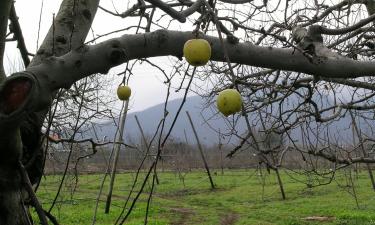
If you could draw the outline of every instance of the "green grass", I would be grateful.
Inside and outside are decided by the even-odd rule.
[[[219,171],[213,178],[218,189],[210,190],[209,181],[204,171],[196,171],[185,174],[185,187],[177,174],[171,172],[159,173],[160,184],[155,187],[148,218],[149,224],[202,224],[213,225],[222,224],[297,225],[301,224],[348,225],[375,225],[375,196],[366,173],[362,172],[358,177],[353,177],[359,208],[352,194],[353,190],[348,182],[347,172],[340,172],[331,184],[310,188],[294,179],[284,171],[281,172],[287,199],[282,201],[275,173],[264,174],[264,186],[262,186],[262,179],[255,170],[226,170],[222,176]],[[78,224],[91,224],[97,194],[99,190],[102,175],[79,175],[75,191],[73,191],[76,181],[73,176],[68,176],[57,203],[51,212],[63,225]],[[104,208],[107,190],[105,189],[100,201],[96,224],[100,225],[113,224],[122,209],[134,178],[135,173],[124,173],[116,176],[116,183],[110,214],[104,214]],[[45,209],[48,209],[56,193],[61,176],[47,176],[43,181],[37,193]],[[125,224],[144,224],[145,209],[150,190],[150,183],[148,183]],[[326,216],[333,217],[331,221],[319,222],[313,222],[303,219],[309,216]],[[300,180],[306,180],[306,176],[293,174],[293,178]],[[139,190],[142,179],[140,179],[135,189]],[[135,198],[136,192],[131,196],[131,200]],[[143,172],[141,178],[145,177]],[[105,187],[109,187],[107,182]],[[315,180],[315,184],[319,181]]]

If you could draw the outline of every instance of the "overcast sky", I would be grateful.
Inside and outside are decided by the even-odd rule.
[[[16,9],[28,50],[32,53],[35,53],[38,45],[42,42],[52,22],[53,13],[57,13],[62,0],[45,0],[43,3],[42,14],[41,12],[42,0],[16,0]],[[161,72],[154,68],[145,64],[134,67],[133,75],[129,82],[132,89],[132,95],[130,104],[131,112],[139,111],[152,106],[163,102],[165,98],[167,89],[164,83],[165,79]],[[117,19],[98,9],[93,26],[93,30],[95,34],[102,34],[126,27],[132,23],[136,24],[138,20],[135,18]],[[8,73],[14,72],[21,69],[19,65],[21,61],[16,48],[16,43],[7,43],[5,67]],[[131,6],[136,2],[122,1],[107,1],[101,1],[101,6],[113,10],[115,7],[119,12],[123,12],[127,7]],[[152,58],[152,62],[164,68],[169,75],[172,67],[166,65],[172,65],[172,60],[166,57],[161,58]],[[191,30],[190,25],[175,23],[172,25],[173,29],[182,30]],[[124,65],[111,69],[109,76],[117,76],[112,75],[123,71]],[[113,94],[115,95],[115,89],[121,80],[121,76],[114,80]],[[182,92],[176,93],[172,92],[170,99],[182,97]],[[97,40],[99,42],[108,38],[120,36],[122,34],[115,34],[106,38]],[[176,88],[181,79],[177,78],[172,83]],[[89,40],[94,36],[91,32],[87,39]],[[40,23],[40,32],[37,31]],[[128,33],[136,32],[133,30]],[[118,107],[122,104],[119,102]]]

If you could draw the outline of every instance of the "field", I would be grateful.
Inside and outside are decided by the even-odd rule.
[[[216,186],[216,190],[211,190],[207,176],[204,171],[196,171],[180,174],[172,172],[159,173],[160,184],[155,186],[148,217],[148,224],[172,224],[176,225],[201,224],[207,225],[252,224],[266,225],[279,224],[336,224],[349,225],[353,224],[366,225],[375,224],[375,196],[365,171],[356,175],[350,170],[340,172],[330,184],[312,188],[308,188],[306,184],[299,182],[308,180],[313,184],[326,181],[312,176],[299,175],[289,171],[281,171],[286,193],[286,200],[282,200],[280,194],[276,177],[273,172],[269,174],[263,170],[261,174],[256,170],[225,170],[223,175],[220,171],[215,171],[213,178]],[[84,224],[91,224],[97,195],[103,175],[80,175],[77,180],[71,174],[67,178],[57,203],[52,212],[62,225]],[[135,176],[133,171],[116,175],[116,182],[110,214],[104,214],[106,188],[101,198],[97,216],[96,224],[100,225],[113,224],[120,213],[127,197]],[[43,178],[38,194],[44,208],[48,209],[55,195],[61,175],[50,175]],[[125,224],[144,224],[145,210],[152,183],[148,183]],[[323,221],[319,221],[315,218],[309,221],[309,217],[323,217]],[[135,187],[135,191],[139,189],[142,178]],[[133,193],[130,200],[133,200],[137,193]],[[107,182],[105,187],[109,187]],[[145,175],[141,174],[141,178]]]

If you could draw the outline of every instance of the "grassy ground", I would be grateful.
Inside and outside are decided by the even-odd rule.
[[[348,225],[356,224],[361,225],[375,225],[375,196],[366,173],[363,172],[356,176],[347,171],[340,172],[331,184],[312,188],[298,181],[309,181],[316,184],[327,180],[295,174],[285,171],[281,171],[286,193],[287,200],[282,200],[274,173],[269,174],[264,171],[262,177],[257,170],[226,170],[223,175],[217,170],[213,178],[217,188],[211,191],[205,171],[197,171],[184,174],[184,183],[179,177],[177,173],[167,172],[159,174],[160,184],[156,186],[149,211],[148,224],[172,224],[177,225],[202,224],[206,225],[251,224],[267,225],[278,224],[318,224],[331,225],[335,224]],[[91,224],[95,205],[95,201],[100,185],[101,175],[79,175],[77,186],[74,176],[68,176],[52,213],[63,225],[78,224]],[[122,209],[134,178],[135,173],[125,173],[117,176],[110,214],[104,214],[104,207],[105,195],[101,196],[96,225],[113,224]],[[61,176],[47,176],[43,181],[38,191],[38,195],[43,204],[44,208],[48,209],[56,193]],[[150,183],[148,183],[128,219],[125,224],[144,224],[145,209],[150,190]],[[323,222],[306,220],[312,216],[325,216],[327,220]],[[136,191],[140,188],[141,179],[136,187]],[[353,179],[355,190],[350,184]],[[132,201],[136,193],[131,196]],[[357,196],[357,201],[353,196]]]

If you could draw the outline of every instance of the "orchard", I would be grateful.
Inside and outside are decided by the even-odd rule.
[[[374,154],[375,83],[374,38],[375,2],[371,0],[313,1],[291,0],[263,1],[241,0],[188,0],[166,1],[159,0],[115,1],[84,0],[38,1],[38,5],[25,1],[1,0],[0,5],[0,141],[0,224],[13,225],[30,225],[32,218],[38,218],[41,224],[58,224],[53,214],[69,170],[78,168],[79,162],[96,154],[101,146],[136,148],[120,138],[111,141],[106,136],[85,138],[80,132],[91,129],[97,121],[110,118],[118,123],[120,114],[125,122],[127,109],[141,101],[135,96],[150,92],[155,83],[150,82],[153,73],[141,78],[144,86],[131,84],[137,76],[136,67],[150,67],[161,73],[166,99],[162,118],[152,118],[160,122],[150,144],[139,125],[143,145],[147,147],[140,168],[146,167],[143,163],[148,162],[143,183],[130,207],[124,209],[116,223],[124,223],[131,213],[146,185],[150,184],[145,221],[146,225],[152,197],[158,182],[158,172],[168,144],[172,143],[173,129],[189,96],[198,95],[205,99],[204,107],[214,114],[204,120],[208,124],[219,118],[227,127],[225,131],[213,128],[218,135],[218,150],[223,145],[222,139],[227,140],[228,151],[219,157],[231,159],[242,152],[256,162],[251,168],[264,169],[275,174],[279,192],[284,200],[287,196],[280,171],[291,171],[308,177],[298,181],[310,188],[332,182],[337,171],[365,171],[368,188],[375,190],[373,174]],[[68,153],[64,160],[61,178],[48,209],[37,199],[38,188],[43,179],[51,146],[65,145]],[[168,98],[179,91],[182,101],[173,117],[167,108]],[[92,152],[78,157],[73,167],[71,160],[75,145],[85,143]],[[105,174],[116,171],[117,159],[110,161]],[[7,52],[11,52],[11,58],[22,66],[10,68],[10,61]],[[172,117],[171,127],[166,127],[165,120]],[[32,18],[39,18],[34,24],[27,23]],[[119,103],[127,106],[116,112]],[[197,134],[197,148],[202,148]],[[113,79],[107,76],[116,73]],[[47,23],[49,28],[42,32]],[[148,149],[155,149],[150,155]],[[184,178],[178,169],[180,179]],[[202,150],[202,159],[206,165]]]

